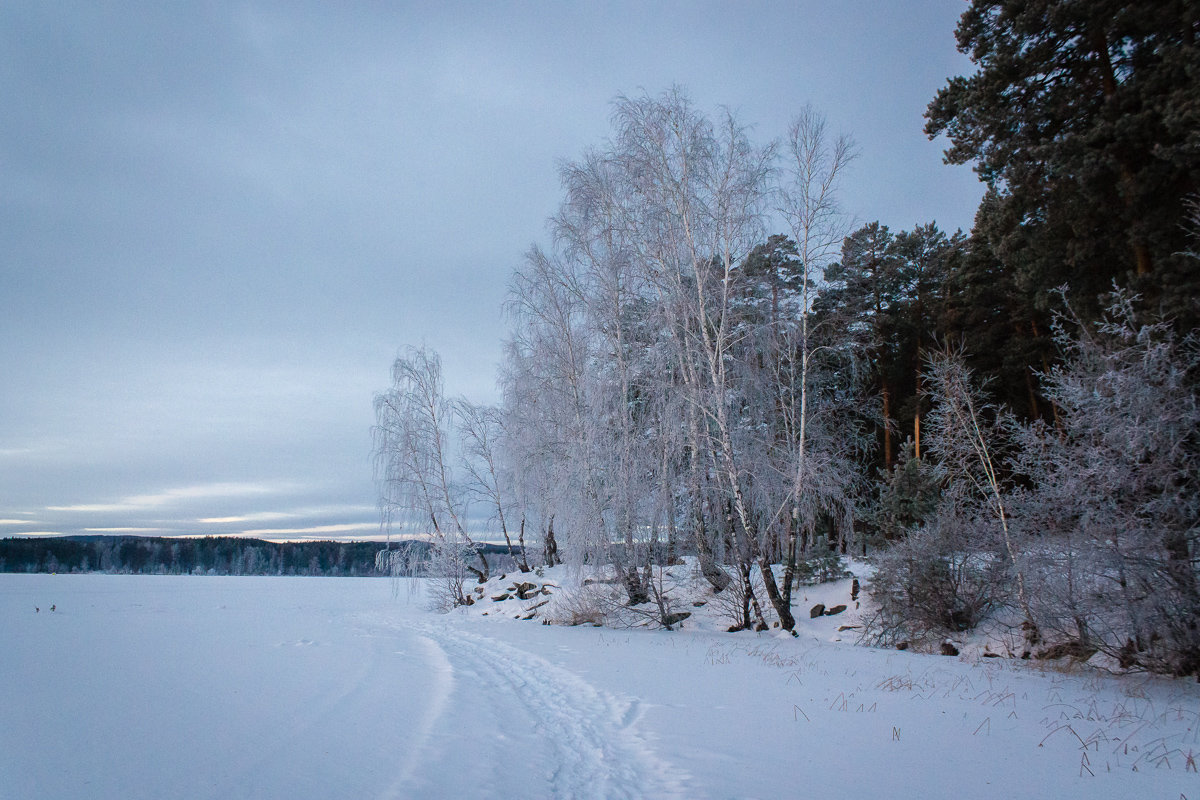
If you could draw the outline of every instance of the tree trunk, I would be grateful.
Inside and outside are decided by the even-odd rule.
[[[697,549],[699,563],[703,577],[707,580],[715,593],[719,593],[729,586],[731,580],[730,576],[715,562],[704,528],[702,515],[698,513],[694,521],[695,531],[694,539]]]
[[[914,456],[919,460],[921,456],[921,440],[920,436],[921,426],[921,412],[919,398],[914,419]]]
[[[1062,433],[1064,429],[1064,422],[1057,403],[1052,398],[1050,401],[1052,414],[1056,430]],[[1050,365],[1044,350],[1040,353],[1043,370],[1043,375],[1050,375]],[[1031,319],[1030,323],[1030,327],[1034,337],[1040,339],[1040,332],[1035,319]]]
[[[467,566],[467,569],[474,574],[475,574],[480,584],[486,583],[490,575],[490,568],[487,560],[482,550],[472,545],[481,564],[481,569],[477,569]]]
[[[1100,28],[1093,28],[1089,33],[1089,42],[1097,57],[1101,78],[1101,89],[1107,101],[1116,95],[1118,85],[1105,33]],[[1137,276],[1142,277],[1151,274],[1153,267],[1152,256],[1146,243],[1131,233],[1129,243],[1131,248]],[[1132,210],[1133,203],[1135,175],[1123,158],[1118,157],[1118,163],[1123,202],[1127,210]]]
[[[921,426],[923,391],[923,349],[921,343],[920,333],[918,331],[917,350],[917,366],[915,374],[915,408],[913,428],[914,450],[914,457],[919,460],[921,456]]]
[[[790,610],[792,593],[798,559],[798,534],[799,520],[794,514],[789,521],[787,548],[785,555],[785,568],[783,586],[783,601]]]
[[[519,566],[522,573],[527,573],[531,571],[528,562],[524,539],[524,531],[526,522],[526,518],[522,514],[519,530],[519,543],[521,555]]]
[[[557,542],[556,541],[554,531],[554,515],[550,515],[547,532],[544,538],[544,556],[547,567],[552,568],[559,563]]]
[[[795,626],[795,619],[791,612],[789,603],[780,593],[770,564],[765,557],[759,556],[758,565],[763,578],[765,590],[779,618],[781,626],[790,632],[794,632]]]
[[[1040,408],[1038,403],[1033,378],[1032,367],[1026,366],[1024,372],[1025,381],[1030,411],[1030,415],[1031,419],[1041,419]]]
[[[620,579],[626,590],[630,607],[650,602],[650,594],[636,567],[617,567],[620,574]]]
[[[890,470],[893,465],[893,453],[891,427],[890,392],[886,379],[881,377],[881,393],[883,418],[884,426],[883,430],[884,444],[884,458],[886,468]]]
[[[746,628],[754,627],[758,630],[767,630],[768,626],[753,588],[749,563],[743,561],[739,566],[743,584],[743,613]],[[751,606],[758,621],[757,626],[753,626],[750,617],[750,610]]]
[[[523,564],[523,558],[518,558],[516,553],[504,520],[502,510],[499,519],[504,539],[510,556],[523,573],[529,571],[528,565]],[[524,522],[523,518],[521,524],[523,529]]]

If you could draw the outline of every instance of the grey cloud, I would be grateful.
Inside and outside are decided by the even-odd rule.
[[[607,134],[610,98],[683,82],[701,105],[729,104],[765,138],[783,133],[790,116],[809,100],[859,140],[863,153],[845,197],[856,213],[901,227],[936,218],[945,228],[969,224],[979,190],[969,172],[940,167],[940,151],[920,133],[920,111],[945,77],[968,66],[953,48],[952,29],[962,3],[949,1],[873,5],[790,2],[324,4],[299,2],[125,3],[6,3],[0,11],[0,311],[0,518],[37,521],[0,529],[155,528],[181,532],[203,519],[296,512],[287,522],[246,523],[258,529],[307,529],[369,524],[374,494],[369,459],[372,392],[386,387],[390,362],[403,344],[425,342],[442,352],[449,391],[489,400],[504,327],[500,308],[508,275],[560,199],[556,166]],[[47,507],[104,506],[182,486],[241,483],[303,486],[303,497],[207,497],[138,511],[46,512]],[[232,522],[210,524],[215,531],[248,529]]]

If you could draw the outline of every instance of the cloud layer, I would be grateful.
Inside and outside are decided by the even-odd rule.
[[[0,363],[6,366],[0,408],[0,534],[102,532],[191,534],[265,532],[355,538],[377,528],[370,463],[371,402],[401,345],[425,342],[442,352],[448,388],[479,400],[494,397],[493,376],[504,328],[501,307],[507,277],[560,199],[556,165],[607,135],[609,103],[615,95],[685,84],[701,107],[730,106],[764,138],[782,134],[790,117],[809,101],[826,113],[833,129],[854,134],[862,152],[844,199],[859,216],[903,228],[935,219],[945,228],[969,225],[979,191],[970,171],[941,166],[940,147],[921,134],[923,108],[946,77],[970,68],[952,44],[959,0],[861,5],[789,2],[449,3],[351,7],[313,3],[73,4],[10,3],[0,9],[0,174]]]

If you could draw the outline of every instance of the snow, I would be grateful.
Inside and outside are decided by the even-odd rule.
[[[0,582],[0,799],[73,798],[739,797],[1060,798],[1200,797],[1200,692],[1194,682],[1107,674],[1011,660],[936,656],[859,647],[836,628],[853,621],[851,614],[808,620],[808,602],[847,603],[848,581],[815,588],[797,603],[801,635],[725,633],[704,606],[676,632],[556,626],[512,619],[525,601],[486,602],[444,615],[429,611],[423,582],[379,579],[3,575]]]

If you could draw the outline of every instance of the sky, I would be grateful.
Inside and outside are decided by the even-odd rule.
[[[982,190],[970,168],[943,165],[944,143],[923,135],[923,110],[948,77],[972,71],[953,43],[963,0],[735,2],[128,3],[16,1],[0,5],[0,417],[0,536],[53,534],[248,535],[264,538],[367,538],[380,534],[371,460],[372,396],[388,387],[390,365],[404,345],[428,345],[442,354],[447,393],[481,401],[496,400],[495,376],[506,326],[502,311],[508,277],[532,243],[547,240],[545,222],[563,198],[557,168],[608,137],[612,100],[619,95],[658,94],[678,83],[706,113],[729,107],[761,144],[784,135],[790,120],[809,103],[860,148],[841,195],[848,214],[900,230],[935,220],[944,230],[969,229]]]

